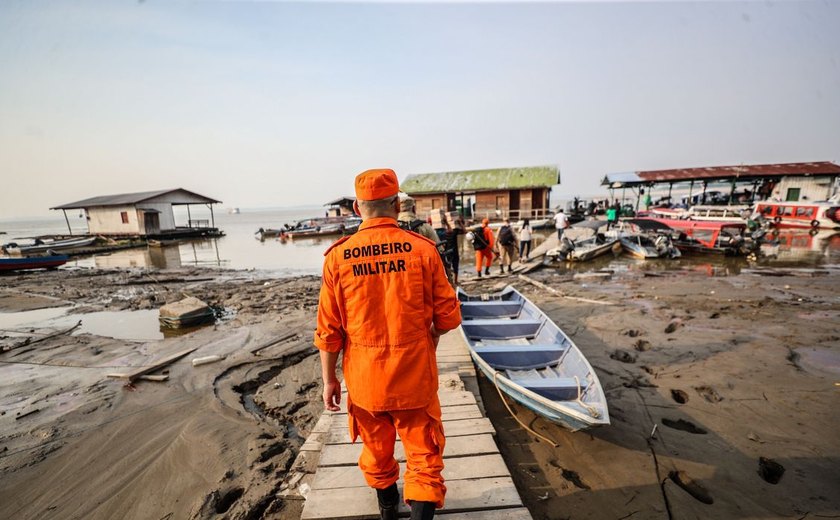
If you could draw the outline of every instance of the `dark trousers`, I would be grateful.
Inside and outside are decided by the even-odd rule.
[[[519,242],[519,255],[520,259],[526,257],[530,254],[531,248],[531,240],[524,240]]]

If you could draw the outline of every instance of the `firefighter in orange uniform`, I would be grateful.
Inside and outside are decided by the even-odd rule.
[[[484,242],[488,245],[481,249],[476,249],[476,266],[477,276],[481,278],[482,263],[485,267],[485,274],[490,275],[490,265],[491,267],[494,257],[494,236],[492,231],[489,227],[489,219],[484,217],[480,230],[475,231],[483,233]]]
[[[402,440],[407,462],[404,478],[404,501],[411,505],[411,519],[432,519],[435,508],[443,507],[446,488],[442,477],[444,440],[439,400],[436,348],[440,335],[458,326],[461,321],[459,302],[447,280],[443,264],[434,243],[421,235],[399,228],[396,219],[399,213],[398,182],[395,172],[387,170],[368,170],[355,178],[356,200],[354,209],[364,219],[357,233],[339,240],[326,252],[314,343],[320,350],[324,388],[324,402],[327,410],[338,411],[342,389],[336,375],[337,357],[343,351],[343,373],[348,392],[347,406],[351,439],[362,438],[364,448],[358,463],[368,484],[376,489],[381,518],[397,519],[399,465],[393,455],[396,432]]]

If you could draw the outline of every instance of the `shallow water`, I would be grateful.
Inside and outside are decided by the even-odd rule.
[[[160,328],[158,320],[158,310],[118,311],[108,311],[80,314],[74,314],[71,307],[63,307],[11,313],[0,313],[0,328],[8,330],[15,330],[23,333],[32,329],[68,329],[81,320],[81,326],[74,331],[72,335],[85,334],[91,334],[118,339],[142,341],[164,339],[164,334]]]

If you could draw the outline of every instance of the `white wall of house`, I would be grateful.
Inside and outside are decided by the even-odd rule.
[[[790,189],[799,189],[799,196],[798,200],[816,201],[828,199],[833,194],[834,186],[834,176],[814,176],[812,177],[783,177],[773,192],[773,198],[777,198],[783,201],[787,200],[787,196]]]
[[[111,235],[120,234],[142,234],[141,222],[138,221],[137,211],[134,206],[114,206],[110,207],[100,207],[90,208],[86,210],[88,220],[89,234],[95,234]],[[123,221],[123,214],[127,215],[127,223]]]
[[[153,209],[159,211],[160,229],[162,231],[174,230],[176,227],[174,214],[172,205],[166,201],[165,203],[157,202],[152,203],[144,202],[137,205],[137,209]]]

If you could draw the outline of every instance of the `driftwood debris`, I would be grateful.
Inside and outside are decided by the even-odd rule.
[[[15,420],[19,420],[26,417],[34,414],[40,411],[40,409],[36,408],[30,410],[20,414],[15,417]]]
[[[3,346],[0,352],[7,352],[15,348],[25,346],[30,346],[37,343],[42,342],[55,337],[68,334],[72,332],[81,326],[82,322],[80,319],[75,325],[67,329],[51,334],[42,337],[35,340],[31,340],[31,338],[28,338],[24,341],[16,345],[8,346]]]
[[[169,375],[142,375],[137,378],[137,380],[156,382],[164,382],[169,379]]]
[[[194,367],[202,365],[216,362],[224,359],[224,356],[216,355],[211,355],[192,359],[192,364]]]
[[[520,279],[554,294],[564,298],[582,302],[603,305],[614,305],[614,303],[604,301],[575,297],[566,295],[562,292],[532,278],[522,274],[518,275]]]
[[[288,340],[298,335],[297,331],[285,335],[279,338],[271,340],[256,347],[249,350],[252,354],[259,355],[258,353],[264,349],[275,345]]]
[[[119,379],[128,379],[129,382],[133,382],[142,376],[148,374],[172,363],[196,350],[199,347],[192,347],[187,349],[180,351],[163,358],[151,365],[126,373],[115,373],[107,374],[107,377]]]

